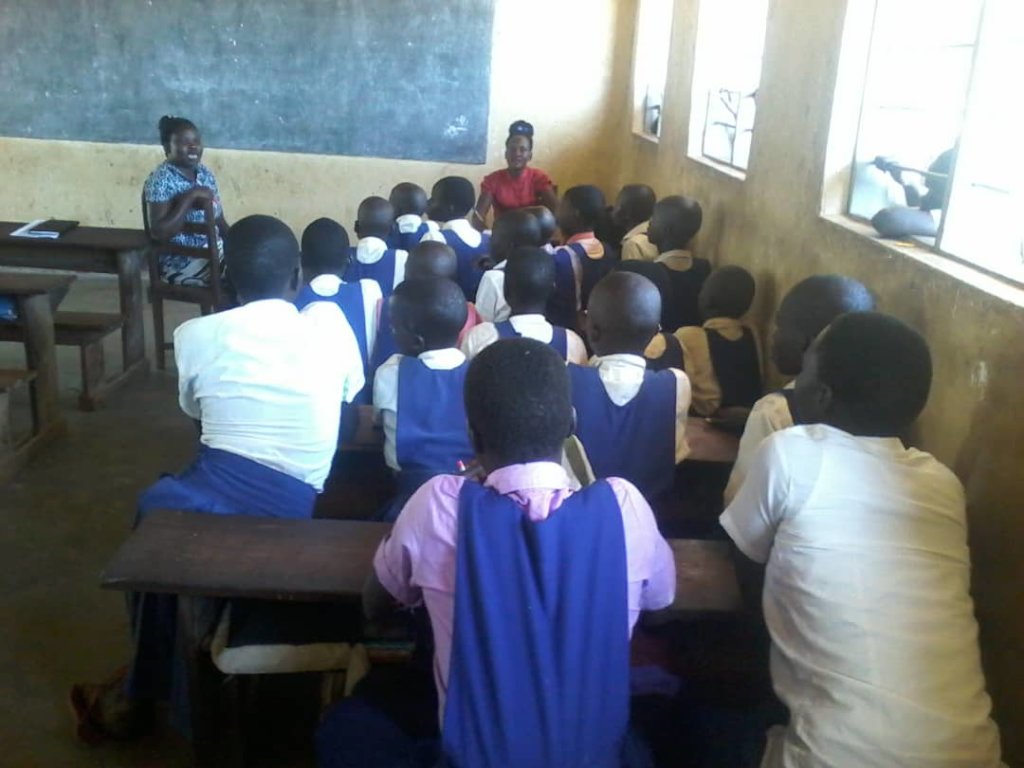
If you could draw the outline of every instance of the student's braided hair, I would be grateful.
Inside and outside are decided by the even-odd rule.
[[[183,117],[168,115],[163,115],[158,122],[158,129],[161,143],[166,153],[169,152],[171,139],[175,134],[187,129],[198,130],[193,122]]]

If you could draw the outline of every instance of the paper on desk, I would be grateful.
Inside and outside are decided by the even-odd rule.
[[[41,218],[30,222],[19,228],[11,232],[11,236],[31,238],[34,239],[56,239],[60,236],[60,232],[48,231],[31,231],[37,226],[48,220]]]

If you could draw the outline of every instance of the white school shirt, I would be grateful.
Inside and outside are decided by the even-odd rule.
[[[468,219],[464,218],[450,220],[441,225],[441,229],[454,232],[466,245],[472,248],[478,248],[482,241],[482,233],[474,227]],[[446,242],[443,237],[441,241]]]
[[[536,340],[549,345],[554,334],[554,328],[542,314],[523,314],[511,316],[509,321],[516,332],[524,337]],[[484,349],[500,339],[500,335],[494,323],[486,322],[476,326],[469,331],[462,343],[462,351],[470,361]],[[588,360],[585,345],[581,338],[572,330],[566,329],[567,351],[566,358],[568,362],[586,366]]]
[[[511,309],[504,296],[504,285],[506,260],[502,262],[492,269],[485,271],[478,286],[475,303],[478,312],[484,321],[492,323],[502,322],[509,319],[511,315]]]
[[[599,377],[611,401],[618,406],[626,405],[638,394],[642,385],[646,368],[646,360],[641,356],[626,354],[614,354],[602,357],[594,356],[590,362],[590,366],[598,368]],[[691,389],[689,379],[683,371],[669,367],[677,381],[676,392],[676,425],[675,458],[677,464],[683,461],[690,452],[685,433],[691,398]],[[635,450],[643,450],[647,446],[635,446]]]
[[[425,219],[421,216],[414,214],[405,214],[396,218],[395,223],[400,233],[407,234],[415,233],[423,224],[427,224],[428,230],[418,242],[446,242],[444,238],[440,233],[440,228],[437,222]]]
[[[364,312],[365,335],[367,342],[367,348],[372,356],[379,324],[380,306],[382,302],[382,294],[379,284],[374,280],[362,279],[357,282],[361,290]],[[344,283],[336,274],[321,274],[310,280],[308,284],[311,290],[317,295],[327,299],[335,297]]]
[[[790,726],[773,730],[761,768],[895,768],[992,768],[1000,765],[998,731],[991,719],[978,646],[978,629],[969,592],[970,569],[963,488],[953,473],[929,454],[905,447],[898,439],[857,437],[827,425],[790,427],[769,437],[757,452],[744,485],[719,520],[739,549],[750,559],[767,565],[763,596],[764,616],[772,638],[771,673],[775,691],[790,710]]]
[[[403,355],[395,353],[377,369],[374,379],[373,390],[373,404],[376,415],[383,427],[384,437],[384,455],[386,463],[392,470],[399,471],[400,467],[397,458],[396,435],[397,430],[398,404],[399,368]],[[417,357],[431,370],[450,370],[458,367],[466,361],[465,355],[456,347],[423,352]]]
[[[298,479],[321,491],[337,447],[341,403],[351,401],[364,385],[363,367],[354,333],[339,307],[331,302],[313,302],[300,313],[292,303],[278,299],[251,302],[237,308],[185,322],[174,331],[175,358],[179,377],[179,402],[184,413],[202,422],[201,444],[248,458]]]
[[[388,248],[387,243],[382,239],[370,236],[359,240],[356,247],[355,259],[363,264],[374,264],[381,260]],[[408,257],[408,252],[400,249],[395,249],[395,264],[393,284],[392,288],[396,287],[404,280],[406,264]]]
[[[775,432],[794,426],[794,420],[785,396],[777,392],[772,392],[756,401],[748,417],[739,443],[737,456],[725,490],[723,494],[725,505],[729,504],[739,491],[747,475],[751,463],[762,442]],[[796,382],[790,382],[783,389],[793,389]]]

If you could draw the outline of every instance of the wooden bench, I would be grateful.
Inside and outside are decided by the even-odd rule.
[[[82,410],[91,411],[96,409],[110,389],[106,378],[103,342],[104,337],[123,329],[123,317],[117,313],[57,311],[54,317],[54,340],[57,345],[78,347],[80,351],[80,362],[82,387],[78,405]],[[19,341],[23,339],[24,330],[19,322],[0,324],[0,341]]]

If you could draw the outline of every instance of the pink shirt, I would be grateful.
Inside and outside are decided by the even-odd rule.
[[[374,567],[379,581],[397,600],[407,605],[425,604],[431,619],[435,644],[434,672],[443,714],[448,679],[453,627],[458,505],[460,493],[465,477],[444,475],[431,479],[415,493],[403,509],[389,537],[382,542],[375,556]],[[640,611],[667,607],[673,601],[675,592],[675,567],[672,551],[659,532],[652,511],[638,490],[626,480],[610,477],[609,483],[621,508],[626,546],[629,609],[627,619],[631,633]],[[504,467],[491,473],[484,484],[516,502],[532,521],[541,521],[557,510],[572,493],[570,478],[558,463],[538,462]]]

